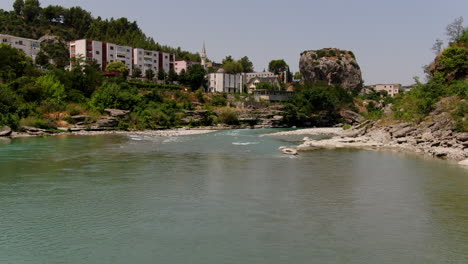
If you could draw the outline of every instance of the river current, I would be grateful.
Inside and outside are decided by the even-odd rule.
[[[301,137],[270,137],[261,135],[275,130],[230,130],[201,135],[178,137],[157,137],[114,135],[88,136],[64,136],[14,139],[10,142],[0,141],[0,263],[193,263],[197,264],[252,263],[468,263],[468,171],[448,162],[399,153],[359,150],[321,150],[302,153],[295,157],[282,154],[277,147],[297,144]]]

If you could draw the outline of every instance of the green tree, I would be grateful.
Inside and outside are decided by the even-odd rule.
[[[224,69],[226,73],[233,74],[242,73],[244,70],[241,63],[237,61],[231,61],[223,64],[222,68]]]
[[[23,11],[26,21],[30,22],[38,18],[39,16],[41,11],[40,4],[38,0],[26,0],[24,4]]]
[[[172,68],[170,68],[168,75],[168,81],[170,82],[174,82],[178,80],[178,76],[174,69]]]
[[[254,71],[253,63],[251,62],[247,56],[243,56],[239,61],[242,66],[243,70],[243,72],[249,73]]]
[[[13,2],[13,7],[15,12],[17,15],[21,15],[23,10],[24,5],[24,1],[22,0],[15,0],[14,4]]]
[[[289,67],[287,63],[282,59],[278,59],[280,60],[274,60],[270,61],[268,68],[269,71],[274,73],[274,74],[278,75],[285,71],[288,71]]]
[[[196,64],[191,67],[187,70],[186,77],[186,84],[190,86],[193,91],[197,90],[203,87],[206,87],[206,80],[205,78],[206,72],[202,65]]]
[[[302,76],[300,72],[297,72],[295,73],[293,78],[296,80],[302,80]]]
[[[226,56],[226,58],[222,60],[222,64],[228,63],[229,62],[233,62],[234,61],[233,57],[229,55],[230,56]]]
[[[106,69],[107,72],[114,72],[121,73],[124,77],[128,76],[129,72],[129,68],[121,61],[115,61],[113,62],[109,62],[111,63],[107,64]]]
[[[25,75],[32,75],[34,71],[32,60],[28,57],[21,51],[6,44],[0,44],[0,83],[10,81]]]
[[[163,81],[165,81],[167,76],[166,72],[161,68],[158,71],[158,72],[157,76],[158,80]]]
[[[132,77],[135,78],[140,78],[142,76],[142,72],[140,68],[136,68],[133,70]]]
[[[36,81],[36,86],[41,95],[41,99],[49,102],[56,105],[62,105],[64,102],[66,96],[65,89],[64,85],[57,79],[55,75],[50,74],[39,77]]]
[[[186,79],[186,73],[185,69],[182,69],[178,77],[178,80],[180,84],[186,84],[187,80]]]
[[[147,69],[145,72],[145,76],[147,80],[153,81],[153,80],[155,76],[155,74],[153,70],[151,69]]]

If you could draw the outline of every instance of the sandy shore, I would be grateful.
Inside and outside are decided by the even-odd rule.
[[[264,135],[269,136],[280,136],[301,135],[316,136],[327,135],[331,135],[335,136],[340,135],[342,134],[344,130],[342,128],[338,127],[339,128],[333,127],[325,127],[323,128],[315,128],[301,129],[289,131],[279,132],[267,134]]]

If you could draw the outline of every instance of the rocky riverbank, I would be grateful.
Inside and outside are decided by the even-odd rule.
[[[342,132],[338,135],[329,139],[320,140],[316,140],[306,137],[303,144],[296,147],[300,151],[324,148],[330,149],[339,148],[382,149],[394,149],[398,150],[424,154],[439,158],[460,161],[460,165],[468,164],[468,132],[459,133],[449,129],[450,125],[449,119],[432,122],[424,122],[417,125],[405,122],[401,122],[390,125],[386,125],[381,121],[373,122],[367,121],[348,130]]]

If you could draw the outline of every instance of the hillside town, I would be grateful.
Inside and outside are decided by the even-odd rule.
[[[290,83],[300,81],[300,79],[293,80],[288,68],[282,72],[275,73],[266,71],[256,72],[228,73],[223,68],[223,64],[213,62],[208,59],[205,43],[200,54],[201,61],[177,60],[175,54],[154,50],[150,50],[94,40],[82,39],[68,42],[70,65],[66,68],[71,69],[76,61],[81,57],[80,63],[97,63],[104,75],[112,75],[116,72],[106,72],[109,63],[120,62],[128,69],[127,78],[134,77],[162,83],[167,80],[159,79],[158,75],[168,76],[172,71],[177,75],[185,74],[193,65],[201,65],[206,72],[206,83],[205,92],[264,94],[279,95],[271,98],[284,98],[280,100],[287,100],[294,90]],[[55,36],[46,35],[38,40],[3,34],[0,34],[3,43],[21,50],[34,61],[37,57],[41,50],[41,43],[55,38]],[[393,97],[400,93],[411,90],[411,87],[404,87],[400,84],[375,84],[367,87],[386,96]],[[268,87],[276,87],[276,89],[262,89],[262,84],[268,84]],[[165,74],[157,74],[162,72]],[[263,98],[270,98],[269,96]]]

